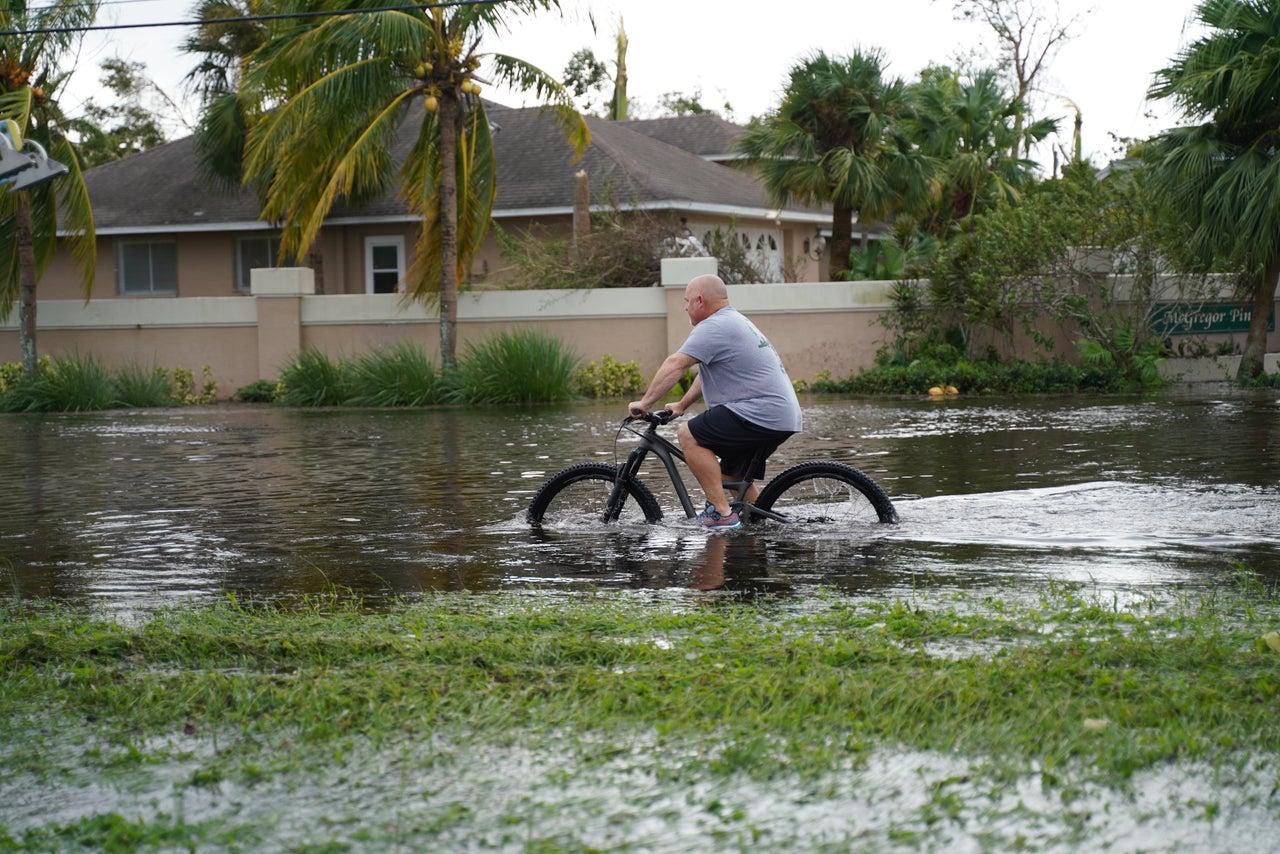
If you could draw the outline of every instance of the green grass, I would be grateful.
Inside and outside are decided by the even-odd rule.
[[[500,836],[501,826],[478,826],[484,790],[433,808],[431,829],[394,822],[419,779],[459,780],[473,769],[510,756],[540,756],[553,790],[560,775],[626,791],[639,767],[660,791],[794,792],[816,801],[879,753],[962,771],[939,770],[907,824],[883,829],[888,838],[944,843],[940,828],[1011,826],[1001,794],[1032,779],[1060,839],[1087,840],[1080,805],[1100,792],[1120,809],[1132,780],[1173,769],[1208,768],[1207,801],[1168,807],[1199,822],[1235,806],[1280,810],[1265,790],[1280,783],[1280,655],[1264,639],[1280,626],[1280,606],[1272,593],[1251,582],[1230,592],[1121,606],[1057,584],[1019,602],[973,596],[868,603],[832,598],[813,603],[705,601],[679,605],[644,596],[433,595],[376,613],[340,600],[309,600],[296,607],[239,605],[173,609],[128,624],[74,608],[8,606],[0,618],[0,762],[33,785],[55,787],[93,778],[129,791],[156,768],[183,767],[178,794],[228,786],[246,793],[350,785],[366,811],[376,789],[384,812],[346,819],[386,845],[428,846],[442,828]],[[191,840],[249,840],[271,832],[259,819],[237,823],[235,812],[137,819],[117,808],[16,830],[0,822],[0,850],[47,850],[72,837],[88,849],[117,838],[158,851]],[[517,824],[556,842],[549,850],[586,850],[587,839],[556,828],[556,814],[584,808],[567,794],[529,793],[561,804],[535,822],[517,805]],[[700,805],[749,842],[753,832],[725,794]],[[1240,794],[1247,774],[1261,774],[1262,795]],[[284,847],[319,845],[311,836]]]

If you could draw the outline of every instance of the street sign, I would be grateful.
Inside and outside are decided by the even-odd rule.
[[[1248,331],[1252,318],[1252,306],[1244,303],[1195,303],[1172,303],[1156,308],[1151,317],[1151,327],[1157,335],[1218,334]],[[1275,331],[1275,313],[1273,309],[1269,319],[1268,331]]]

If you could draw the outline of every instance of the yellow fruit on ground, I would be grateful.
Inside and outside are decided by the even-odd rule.
[[[941,396],[945,393],[943,388],[939,386],[934,386],[929,389],[928,393],[932,396]]]
[[[949,385],[945,387],[945,393],[949,395],[958,395],[959,393],[958,389],[955,386]]]

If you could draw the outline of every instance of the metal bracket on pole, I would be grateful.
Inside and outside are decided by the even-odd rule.
[[[65,164],[50,159],[42,146],[34,140],[29,139],[21,141],[16,145],[10,137],[12,132],[6,123],[0,123],[0,186],[6,186],[10,192],[23,190],[49,182],[70,171]],[[31,148],[35,150],[25,151],[19,149]]]

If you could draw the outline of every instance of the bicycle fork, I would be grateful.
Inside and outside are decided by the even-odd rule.
[[[620,516],[629,493],[628,484],[635,476],[647,453],[646,449],[639,446],[630,452],[625,462],[619,467],[610,496],[606,504],[603,519],[604,523],[616,522]]]

